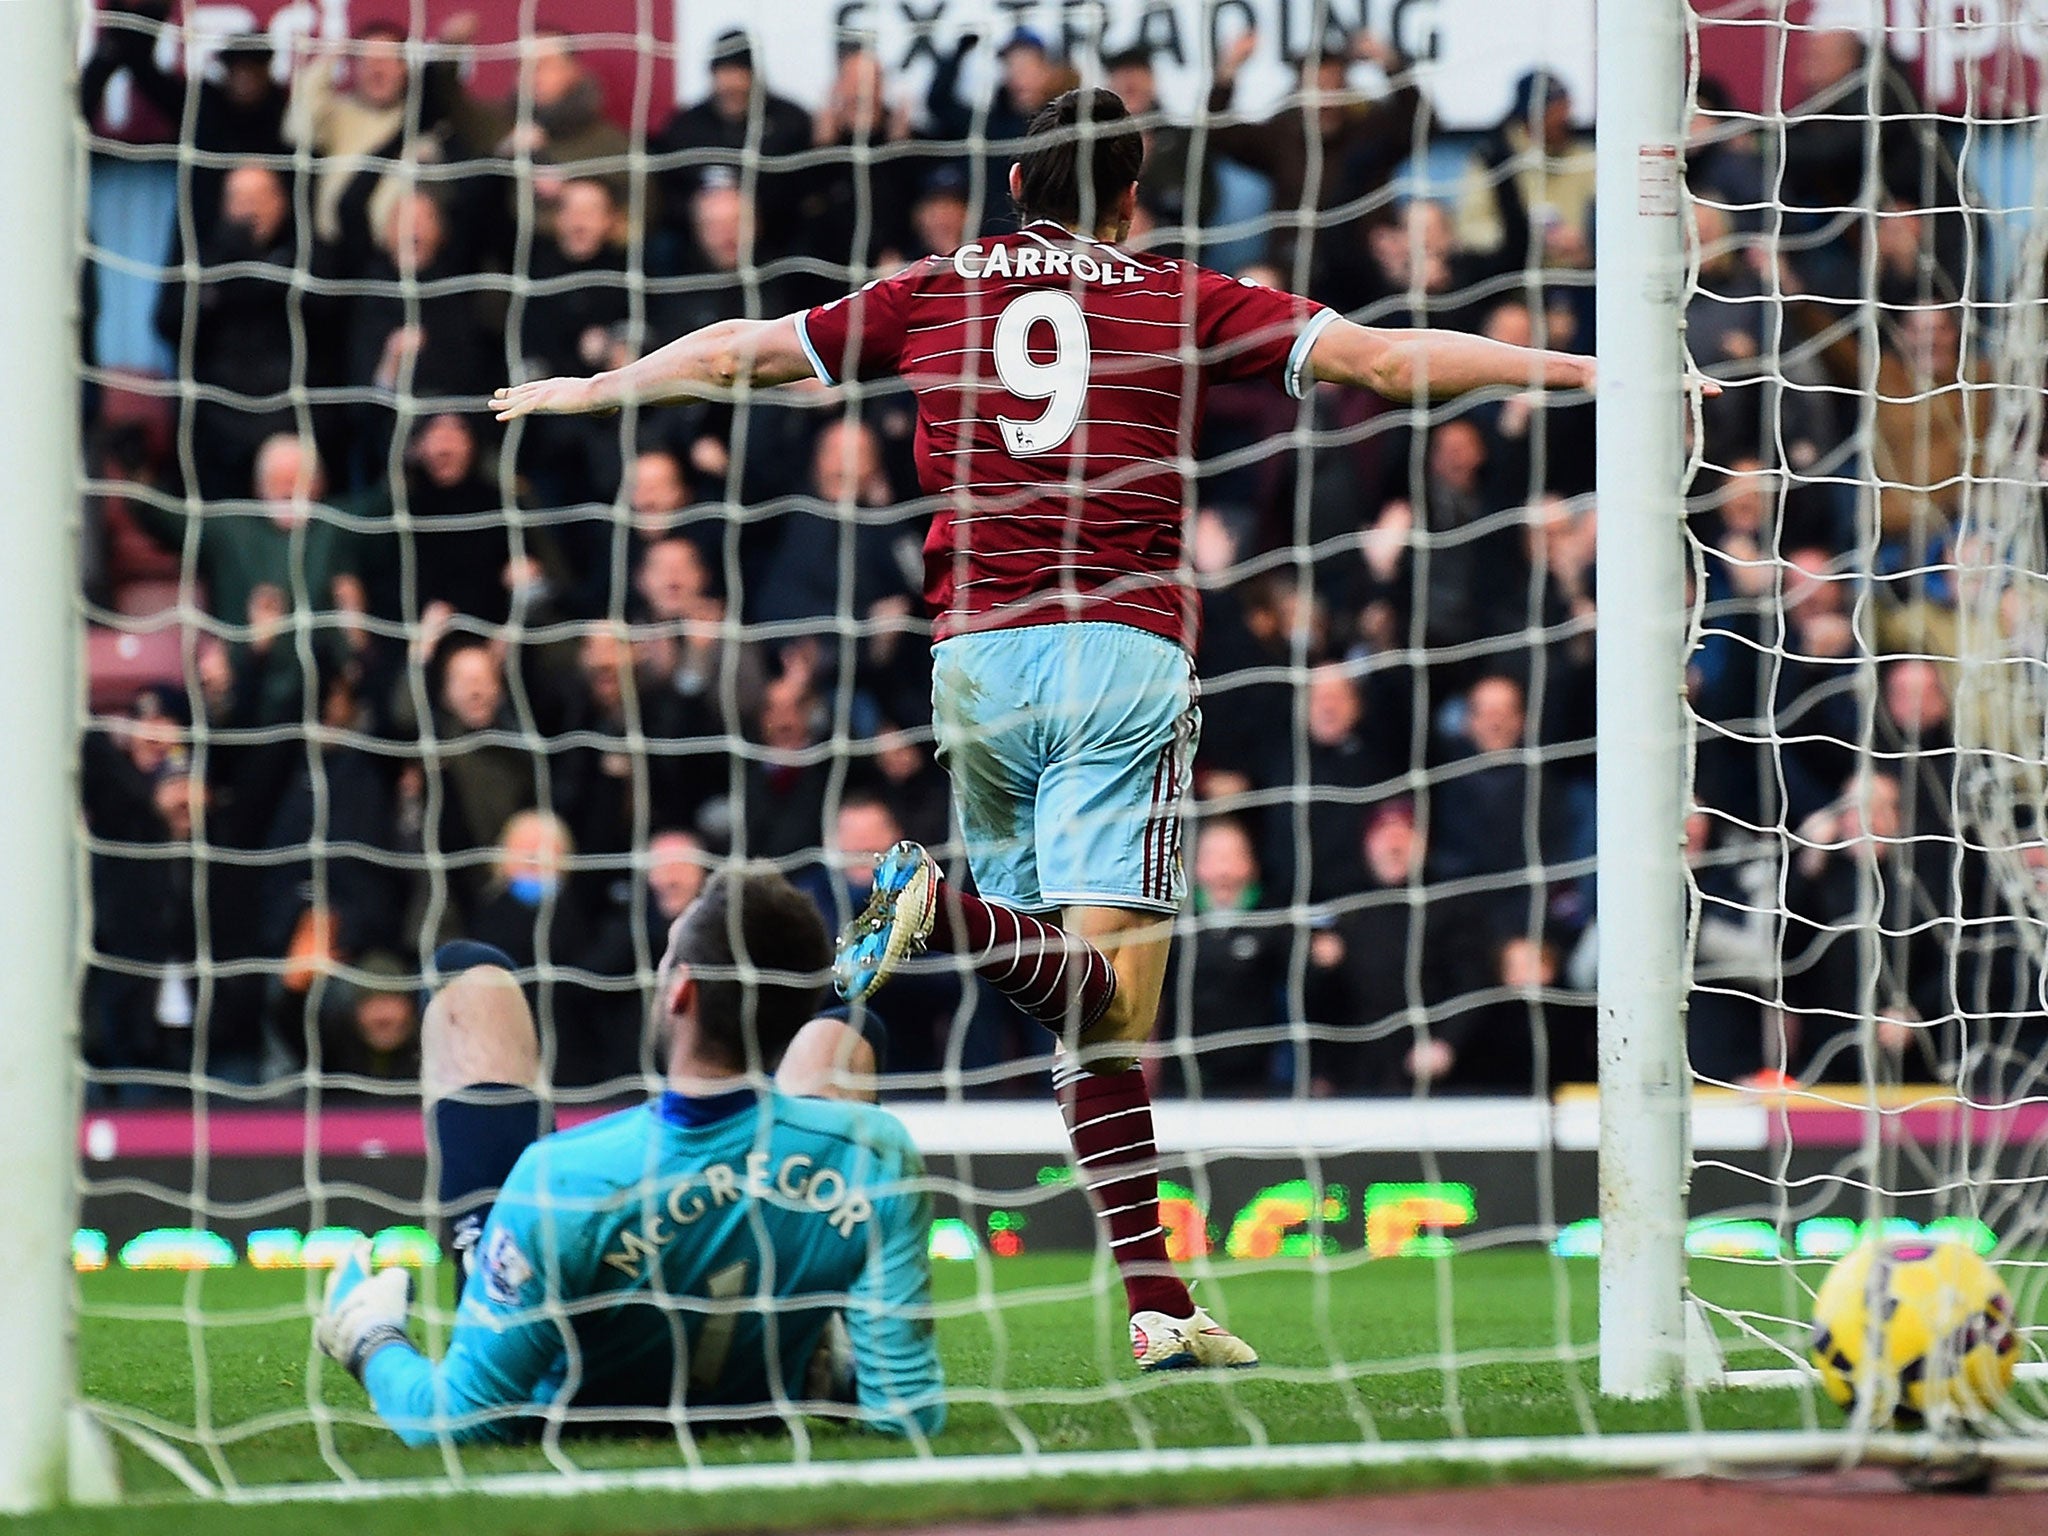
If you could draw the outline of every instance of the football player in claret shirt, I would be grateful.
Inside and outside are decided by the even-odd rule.
[[[736,384],[904,378],[917,397],[916,457],[922,486],[938,504],[925,549],[926,589],[935,624],[933,704],[939,749],[952,781],[978,895],[948,887],[924,848],[902,843],[880,859],[872,901],[841,937],[834,979],[848,999],[869,997],[908,953],[952,952],[1060,1037],[1055,1083],[1073,1148],[1126,1287],[1134,1355],[1142,1370],[1256,1364],[1255,1352],[1196,1307],[1169,1260],[1157,1210],[1157,1160],[1148,1093],[1136,1059],[1155,1026],[1174,916],[1184,896],[1180,809],[1200,728],[1191,656],[1196,605],[1182,539],[1193,505],[1189,475],[1208,386],[1262,379],[1299,397],[1320,381],[1373,390],[1390,399],[1439,398],[1484,386],[1591,388],[1593,360],[1453,333],[1364,329],[1303,298],[1119,246],[1135,213],[1142,136],[1113,93],[1082,88],[1041,110],[1009,182],[1022,227],[916,263],[843,299],[775,321],[729,321],[688,335],[611,374],[519,384],[498,393],[499,419],[685,398]]]
[[[434,1362],[408,1338],[409,1276],[398,1268],[371,1274],[366,1243],[335,1269],[315,1332],[320,1347],[361,1379],[380,1418],[410,1445],[523,1437],[558,1413],[570,1424],[668,1424],[838,1413],[890,1434],[935,1434],[944,1422],[943,1380],[930,1316],[929,1201],[920,1156],[900,1122],[868,1101],[877,1061],[874,1036],[818,1011],[832,945],[812,902],[769,868],[734,867],[716,874],[674,927],[657,975],[655,1016],[670,1045],[666,1091],[651,1103],[535,1140],[539,1062],[532,1016],[503,956],[471,943],[443,947],[435,969],[456,972],[430,1004],[422,1035],[428,1121],[467,1274],[447,1352]]]

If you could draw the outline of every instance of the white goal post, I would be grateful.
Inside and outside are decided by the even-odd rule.
[[[6,551],[8,625],[19,649],[0,671],[0,715],[7,747],[0,757],[0,976],[6,976],[9,1020],[0,1072],[0,1170],[4,1170],[10,1249],[0,1268],[0,1353],[8,1384],[0,1396],[0,1513],[44,1507],[72,1494],[69,1406],[73,1391],[72,1277],[68,1259],[78,1200],[76,1177],[78,885],[76,738],[78,691],[75,545],[78,509],[75,197],[83,175],[73,100],[75,17],[71,4],[0,3],[0,100],[7,101],[15,153],[0,159],[0,205],[10,210],[7,238],[0,242],[0,353],[18,386],[0,413],[0,459],[7,476],[0,540]]]
[[[471,449],[488,484],[475,508],[437,507],[458,529],[510,529],[520,550],[565,548],[584,525],[602,525],[606,593],[591,608],[548,607],[541,561],[504,565],[508,618],[465,609],[452,651],[493,652],[508,693],[483,724],[433,725],[437,635],[414,538],[427,523],[405,436],[481,399],[417,387],[410,363],[323,383],[308,372],[303,300],[348,298],[347,322],[395,298],[404,324],[391,323],[387,355],[432,299],[506,294],[510,316],[483,320],[493,380],[540,371],[520,350],[522,315],[577,286],[617,287],[625,317],[575,336],[585,360],[626,355],[729,292],[756,309],[790,276],[856,282],[903,252],[756,248],[756,189],[801,174],[844,172],[850,230],[877,216],[880,187],[944,204],[958,191],[978,212],[990,164],[994,28],[1087,10],[1057,0],[951,0],[875,67],[906,126],[943,48],[972,57],[960,97],[975,99],[972,128],[945,128],[932,110],[928,134],[832,147],[808,131],[765,153],[764,97],[755,94],[742,141],[711,150],[676,143],[663,126],[670,105],[697,101],[730,24],[779,26],[785,34],[747,52],[767,88],[823,109],[830,67],[846,63],[813,23],[837,0],[788,0],[789,16],[757,23],[742,0],[595,0],[576,43],[606,57],[610,115],[599,114],[619,150],[588,159],[628,188],[602,255],[617,268],[550,272],[557,232],[540,217],[543,176],[526,150],[418,153],[428,61],[464,76],[479,103],[509,113],[511,146],[538,127],[531,83],[512,85],[537,52],[534,7],[488,7],[484,31],[454,40],[440,32],[456,0],[411,0],[406,43],[385,40],[412,70],[399,158],[382,162],[407,207],[457,208],[479,186],[505,253],[428,280],[399,260],[340,279],[315,271],[309,221],[260,281],[291,289],[290,429],[302,442],[328,412],[389,412],[375,452],[334,468],[389,498],[384,510],[324,509],[333,525],[402,548],[391,611],[364,618],[364,653],[397,656],[378,697],[404,684],[410,724],[385,734],[365,713],[335,727],[296,680],[294,698],[259,726],[207,712],[203,654],[255,645],[249,613],[213,611],[220,589],[200,581],[198,518],[179,550],[158,533],[155,607],[125,608],[88,578],[81,598],[76,542],[81,503],[119,496],[182,514],[241,500],[248,468],[228,491],[198,489],[198,404],[255,415],[257,392],[242,397],[196,368],[197,306],[154,366],[83,356],[76,332],[81,251],[89,282],[102,273],[155,295],[250,265],[197,244],[190,191],[194,171],[226,169],[228,152],[205,148],[192,110],[129,141],[99,120],[77,127],[75,58],[95,0],[0,0],[0,96],[17,134],[0,160],[0,350],[19,386],[0,417],[0,464],[7,472],[4,617],[14,643],[0,666],[0,975],[8,977],[8,1046],[0,1053],[0,1514],[100,1496],[106,1459],[89,1413],[135,1453],[129,1471],[229,1505],[450,1492],[579,1494],[606,1488],[728,1493],[1093,1474],[1383,1466],[1417,1461],[1512,1466],[1538,1457],[1613,1468],[1699,1469],[1854,1460],[1924,1462],[1957,1442],[1842,1426],[1806,1368],[1811,1289],[1831,1258],[1891,1215],[1971,1224],[1997,1252],[2017,1301],[2026,1352],[2011,1410],[1983,1444],[2000,1458],[2039,1465],[2048,1453],[2047,1269],[2035,1253],[2048,1222],[2048,1047],[2023,1077],[1986,1091],[1960,1066],[1905,1088],[1881,1047],[1875,964],[1816,1005],[1791,1000],[1787,870],[1880,834],[1814,831],[1784,791],[1787,758],[1824,735],[1837,767],[1825,808],[1843,818],[1856,785],[1904,756],[1873,732],[1882,669],[1932,657],[1870,645],[1829,674],[1855,713],[1817,726],[1780,705],[1778,673],[1808,659],[1789,634],[1798,549],[1766,521],[1747,555],[1732,556],[1703,531],[1727,486],[1747,478],[1827,499],[1846,533],[1830,549],[1821,582],[1855,589],[1855,623],[1869,618],[1878,581],[1873,504],[1887,485],[1869,450],[1881,390],[1868,378],[1828,385],[1810,367],[1813,338],[1793,336],[1791,290],[1762,274],[1798,242],[1786,236],[1783,147],[1807,102],[1790,61],[1845,8],[1828,0],[1556,0],[1574,19],[1546,33],[1543,3],[1500,29],[1515,41],[1486,56],[1485,0],[1111,0],[1096,8],[1106,31],[1070,37],[1078,79],[1112,75],[1113,44],[1141,35],[1141,19],[1172,12],[1189,44],[1160,69],[1163,127],[1184,131],[1187,195],[1146,237],[1242,274],[1270,265],[1281,281],[1311,281],[1304,230],[1356,241],[1379,261],[1392,234],[1401,272],[1334,302],[1368,324],[1528,325],[1530,339],[1586,349],[1584,325],[1596,319],[1599,389],[1591,412],[1575,398],[1534,404],[1507,394],[1347,418],[1322,396],[1232,422],[1243,433],[1194,452],[1201,504],[1186,509],[1197,534],[1205,516],[1225,553],[1190,540],[1201,598],[1218,600],[1249,639],[1255,602],[1272,631],[1203,673],[1206,770],[1228,751],[1226,729],[1251,720],[1273,741],[1242,742],[1190,819],[1190,875],[1201,827],[1220,825],[1251,848],[1255,826],[1289,845],[1284,878],[1265,845],[1249,854],[1253,891],[1236,907],[1192,903],[1175,930],[1177,1017],[1161,1036],[1156,1130],[1175,1254],[1226,1324],[1235,1286],[1313,1317],[1313,1344],[1280,1349],[1261,1376],[1190,1384],[1128,1374],[1112,1273],[1072,1178],[1060,1117],[1042,1095],[1026,1096],[1031,1045],[968,1060],[971,999],[927,1033],[940,1043],[928,1065],[897,1066],[900,1119],[930,1163],[935,1271],[954,1284],[932,1308],[940,1336],[991,1329],[989,1377],[951,1382],[949,1438],[920,1439],[906,1455],[814,1450],[804,1419],[790,1412],[770,1432],[787,1428],[790,1458],[727,1466],[692,1438],[707,1405],[674,1395],[658,1428],[673,1429],[681,1453],[585,1462],[550,1439],[532,1461],[405,1460],[338,1368],[322,1365],[304,1339],[321,1283],[310,1271],[353,1236],[417,1240],[416,1253],[441,1252],[425,1226],[439,1213],[426,1165],[415,1083],[403,1070],[375,1078],[328,1050],[321,991],[379,979],[413,1005],[425,957],[445,934],[451,877],[510,878],[497,868],[518,819],[554,805],[546,775],[576,766],[595,782],[635,785],[619,844],[568,850],[570,874],[603,875],[606,901],[633,908],[633,959],[586,972],[583,947],[555,947],[546,915],[523,919],[543,940],[524,961],[551,1061],[583,991],[637,999],[660,947],[640,927],[658,821],[648,786],[655,768],[716,763],[718,784],[689,810],[699,874],[733,847],[752,852],[748,798],[817,768],[828,781],[785,867],[831,879],[854,846],[833,828],[848,802],[878,782],[876,763],[906,746],[943,792],[944,773],[919,755],[934,739],[874,698],[856,704],[858,655],[921,644],[910,597],[867,603],[855,593],[875,565],[915,566],[916,540],[869,560],[849,530],[914,528],[922,504],[881,470],[885,494],[807,464],[822,433],[807,418],[910,415],[865,385],[827,396],[741,395],[726,426],[636,438],[646,411],[604,424],[574,447],[575,468],[536,488],[526,422],[508,442]],[[1973,324],[2004,351],[1996,383],[2005,390],[1989,468],[1980,459],[1961,475],[1977,489],[1986,546],[2006,553],[1998,570],[1969,572],[1953,549],[1934,563],[2007,591],[2017,619],[1972,627],[1965,612],[1954,657],[1975,685],[1955,694],[1960,758],[1979,768],[1960,791],[1998,800],[2005,831],[1980,809],[1946,821],[1947,853],[1981,841],[2006,890],[1995,916],[2022,952],[2048,930],[2048,792],[2039,773],[2048,669],[2037,483],[2026,458],[2040,437],[2036,314],[2048,223],[2021,242],[2022,194],[1960,180],[1921,213],[2004,217],[2006,264],[2033,262],[2032,281],[1977,283]],[[375,754],[418,774],[417,802],[387,845],[335,831],[312,810],[259,848],[207,823],[148,842],[81,816],[93,801],[78,769],[81,730],[114,741],[129,697],[79,680],[81,612],[107,650],[147,637],[161,670],[136,686],[180,694],[202,794],[209,759],[257,740],[305,752],[308,796],[350,783],[332,764]],[[267,997],[263,1027],[301,1055],[228,1063],[210,1032],[228,1011],[185,985],[222,979],[280,985],[297,963],[281,947],[240,951],[206,936],[205,896],[180,899],[200,922],[189,950],[103,956],[85,908],[106,873],[180,861],[199,870],[316,870],[310,888],[347,862],[389,875],[405,933],[375,949],[383,969],[339,947],[308,964],[311,991]],[[1402,78],[1400,57],[1370,56],[1378,33],[1416,45],[1433,27],[1466,27],[1457,44],[1422,60],[1416,121],[1435,125],[1401,150],[1399,169],[1341,207],[1306,189],[1300,207],[1245,201],[1246,182],[1270,182],[1210,142],[1226,130],[1261,126],[1276,106],[1320,118],[1322,49],[1344,48],[1350,106],[1384,103]],[[1455,276],[1427,287],[1436,229],[1428,217],[1549,160],[1532,134],[1508,158],[1486,158],[1567,78],[1583,104],[1597,83],[1596,154],[1571,144],[1592,226],[1598,283],[1583,246],[1478,260],[1484,241],[1463,231],[1443,236]],[[1385,811],[1407,816],[1407,834],[1449,845],[1456,788],[1507,763],[1521,776],[1519,867],[1439,874],[1417,853],[1398,876],[1362,864],[1349,887],[1319,889],[1311,878],[1312,823],[1332,805],[1352,813],[1351,852]],[[365,51],[361,32],[396,11],[398,0],[176,7],[167,34],[152,39],[192,80],[243,19],[273,42],[324,27],[322,68]],[[181,490],[159,479],[129,482],[77,440],[79,381],[148,398],[176,436]],[[1416,1066],[1452,1030],[1526,1030],[1536,1056],[1597,1015],[1598,1096],[1547,1061],[1476,1085]],[[527,807],[452,854],[438,826],[450,763],[484,740],[541,767]],[[126,977],[182,996],[184,1055],[96,1058],[97,1028],[79,995],[94,975],[125,966]],[[1364,720],[1392,697],[1411,726],[1369,773],[1310,771],[1317,685],[1335,676]],[[710,604],[654,613],[632,564],[694,520],[713,526],[722,566]],[[153,1397],[73,1357],[80,1327],[154,1329],[188,1349],[190,1373]],[[1089,1306],[1110,1320],[1109,1345],[1060,1380],[1013,1369],[1026,1308]],[[755,606],[785,567],[745,544],[805,518],[830,528],[835,555],[817,557],[829,612],[790,616]],[[1462,897],[1508,893],[1518,907],[1493,949],[1437,992],[1425,992],[1425,916],[1455,927]],[[102,228],[95,166],[176,176],[177,193],[156,192],[180,228],[170,256]],[[745,689],[767,693],[768,653],[811,628],[842,672],[791,708],[801,745],[768,740],[765,703],[739,703]],[[2048,116],[2008,115],[1966,93],[1915,103],[1928,132],[1963,144],[2032,141],[2041,188],[2048,189]],[[1694,357],[1688,315],[1702,302],[1752,306],[1765,337],[1724,400],[1701,403],[1699,378],[1727,358]],[[1395,1004],[1375,1013],[1311,1005],[1319,943],[1354,940],[1353,955],[1392,955],[1386,973],[1407,972]],[[1439,428],[1522,447],[1470,506],[1431,505]],[[1197,1023],[1197,947],[1244,943],[1270,960],[1269,1013],[1240,1022],[1239,994],[1217,986]],[[267,1401],[229,1401],[237,1336],[274,1328],[309,1368]],[[1971,999],[1957,980],[1961,941],[1947,953],[1949,1017],[1939,1022],[2012,1047],[2048,1007]],[[1691,1032],[1708,995],[1745,1004],[1763,1062],[1714,1070]],[[1739,647],[1770,686],[1717,715],[1688,690],[1708,647]],[[631,1074],[583,1082],[558,1073],[551,1107],[569,1127],[659,1083],[637,1055]],[[1689,188],[1687,155],[1719,133],[1765,141],[1748,150],[1762,189]],[[1235,109],[1200,112],[1209,73],[1235,28],[1254,18],[1266,35]],[[663,180],[703,163],[697,198],[730,213],[732,261],[723,265],[724,224],[684,229],[645,216],[671,192]],[[1783,450],[1790,402],[1832,398],[1846,426],[1832,448],[1796,465]],[[1706,886],[1688,838],[1700,818],[1755,853],[1756,879]],[[1434,1311],[1409,1336],[1360,1338],[1394,1310],[1357,1306],[1355,1298],[1404,1274]],[[1746,809],[1714,799],[1700,783],[1713,745],[1741,748],[1754,776],[1776,780]],[[1543,1370],[1558,1428],[1517,1417],[1513,1401],[1483,1402],[1485,1372]],[[1221,1392],[1230,1424],[1205,1445],[1175,1436],[1158,1394]],[[1755,37],[1766,60],[1710,106],[1704,40]],[[1482,743],[1471,697],[1488,682],[1513,681],[1527,708],[1505,746]],[[1881,904],[1826,920],[1867,957],[1912,934]],[[246,157],[292,185],[295,220],[310,215],[318,155],[302,146]],[[1830,302],[1875,353],[1883,307],[1868,267]],[[680,481],[679,504],[647,514],[636,504],[635,456],[669,457]],[[1715,405],[1747,409],[1766,462],[1748,470],[1708,430]],[[521,647],[553,648],[550,666],[578,708],[541,712],[520,670]],[[718,662],[649,670],[634,651],[718,631]],[[1833,1063],[1801,1058],[1785,1043],[1802,1005],[1846,1040]],[[1869,236],[1889,209],[1872,179],[1822,213]],[[1311,1072],[1318,1047],[1386,1051],[1380,1076]],[[1491,625],[1433,629],[1432,602],[1457,580]],[[687,672],[710,724],[645,725]],[[595,709],[585,647],[614,659],[596,667],[629,700],[613,728]],[[1324,1393],[1335,1407],[1294,1438],[1268,1406]],[[1742,927],[1749,968],[1717,968],[1701,929]],[[415,1314],[434,1353],[446,1344],[445,1270]],[[1989,930],[1956,885],[1923,927]],[[1879,90],[1838,101],[1829,119],[1877,132]],[[1567,850],[1537,826],[1565,795],[1585,831]],[[1516,105],[1505,120],[1465,66],[1485,56]],[[1249,1046],[1265,1052],[1262,1077],[1234,1078],[1210,1063]],[[1546,477],[1553,440],[1584,444],[1568,487]],[[1708,590],[1710,569],[1764,573],[1738,600]],[[1402,936],[1382,950],[1359,942],[1390,930],[1345,920],[1404,910]],[[280,1472],[269,1442],[303,1435],[304,1480]],[[880,175],[947,155],[972,168],[916,179]],[[1872,46],[1924,44],[1931,29],[1892,20]],[[1510,969],[1510,946],[1548,952],[1538,980]],[[100,15],[97,25],[132,36],[155,25],[136,14]],[[1105,1420],[1038,1438],[1041,1414]],[[1888,878],[1874,855],[1858,869],[1858,901]],[[1756,261],[1728,278],[1706,270],[1733,247]],[[1515,580],[1481,580],[1472,568],[1505,552]],[[721,247],[699,272],[666,242]],[[1881,3],[1871,14],[1933,14],[1938,0]],[[914,835],[957,852],[942,801],[937,831]],[[322,946],[325,889],[301,931]],[[975,1414],[997,1424],[985,1446],[962,1433]],[[1506,1033],[1458,1036],[1475,1060]],[[800,36],[815,92],[786,61]],[[270,82],[283,89],[292,61],[280,46]],[[1581,690],[1547,681],[1547,667],[1589,680]],[[1584,567],[1597,519],[1597,583]],[[1213,490],[1227,472],[1256,489]],[[181,1295],[172,1276],[133,1271],[189,1270]]]
[[[1686,968],[1680,854],[1687,755],[1681,704],[1685,641],[1681,411],[1685,365],[1680,336],[1684,277],[1682,160],[1685,118],[1685,0],[1605,1],[1598,9],[1597,247],[1597,469],[1600,618],[1597,639],[1600,1163],[1600,1381],[1603,1392],[1621,1397],[1651,1397],[1679,1386],[1684,1368],[1684,1246],[1690,1094],[1683,1023]]]

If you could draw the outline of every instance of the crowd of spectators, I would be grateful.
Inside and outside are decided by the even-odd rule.
[[[438,942],[462,935],[501,945],[532,979],[558,1084],[617,1084],[649,1061],[642,991],[671,921],[723,856],[778,859],[837,923],[863,899],[868,858],[906,834],[958,852],[929,727],[929,652],[907,396],[797,388],[753,400],[531,422],[507,439],[480,406],[505,377],[597,370],[716,318],[780,313],[1009,223],[1008,142],[1077,73],[1029,30],[1007,39],[991,99],[962,94],[963,47],[915,101],[855,42],[815,113],[776,94],[743,35],[721,38],[704,92],[634,146],[571,36],[530,38],[512,94],[480,99],[455,62],[476,26],[459,16],[426,57],[386,25],[285,58],[238,39],[204,81],[165,70],[147,25],[106,24],[83,73],[88,120],[117,76],[198,150],[169,221],[156,323],[189,388],[166,394],[102,372],[88,400],[92,611],[128,640],[169,635],[166,667],[102,671],[83,759],[96,917],[84,1036],[100,1097],[161,1095],[193,1071],[291,1091],[315,1069],[333,1095],[405,1082],[416,1064],[414,981]],[[1192,897],[1159,1036],[1167,1084],[1204,1095],[1528,1090],[1592,1075],[1594,486],[1590,403],[1520,393],[1425,417],[1364,394],[1213,390],[1192,501],[1205,725],[1188,846]],[[1853,1025],[1872,991],[1902,1070],[1950,1070],[1958,986],[2014,990],[1994,957],[1966,963],[1953,893],[1984,884],[1955,848],[1946,669],[1953,641],[1955,488],[1974,436],[1954,164],[1896,69],[1845,34],[1818,34],[1804,52],[1804,103],[1768,143],[1704,80],[1689,173],[1699,208],[1702,282],[1687,315],[1695,355],[1727,388],[1706,410],[1692,517],[1706,622],[1689,678],[1702,733],[1688,851],[1703,899],[1693,1058],[1718,1081],[1776,1068],[1854,1076]],[[1249,36],[1223,52],[1199,123],[1162,115],[1147,54],[1102,59],[1102,75],[1145,119],[1149,154],[1134,242],[1202,257],[1220,163],[1260,179],[1271,209],[1245,280],[1301,287],[1366,323],[1451,327],[1580,351],[1592,346],[1591,144],[1559,79],[1532,71],[1457,180],[1430,187],[1409,173],[1443,148],[1415,70],[1381,37],[1303,61],[1300,91],[1270,116],[1232,110]],[[1044,1043],[990,995],[934,963],[887,993],[894,1067],[1016,1092]],[[1828,110],[1875,68],[1889,118],[1873,129]],[[1868,258],[1891,305],[1866,326],[1852,303]],[[1790,213],[1767,231],[1762,189],[1782,183]]]

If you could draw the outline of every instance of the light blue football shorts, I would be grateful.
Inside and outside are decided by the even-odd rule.
[[[953,636],[934,646],[933,702],[938,758],[950,775],[974,879],[983,898],[1027,912],[1080,904],[1173,913],[1185,897],[1180,814],[1201,726],[1197,687],[1189,654],[1169,640],[1123,624],[1089,621],[1034,625]]]

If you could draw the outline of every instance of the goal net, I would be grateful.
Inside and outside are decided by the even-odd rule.
[[[326,1271],[358,1236],[417,1275],[413,1337],[438,1356],[457,1320],[457,1271],[421,1112],[420,1001],[438,945],[467,938],[509,955],[536,1018],[543,1097],[561,1127],[647,1100],[668,1066],[647,1010],[671,923],[728,860],[772,860],[836,928],[861,907],[873,855],[910,836],[968,875],[933,728],[923,538],[945,499],[922,490],[913,401],[899,385],[797,386],[498,427],[482,403],[503,382],[612,368],[711,321],[779,316],[1012,226],[1006,171],[1033,109],[1073,82],[1105,83],[1146,119],[1148,158],[1128,247],[1305,293],[1368,325],[1445,327],[1580,352],[1593,346],[1593,4],[934,6],[709,4],[134,4],[82,17],[86,711],[79,723],[91,921],[81,947],[80,1390],[135,1492],[262,1500],[438,1487],[763,1486],[1560,1456],[1642,1466],[1871,1450],[1799,1368],[1813,1286],[1867,1222],[1917,1223],[1992,1244],[2027,1318],[2036,1292],[2044,747],[2038,371],[2042,266],[2030,12],[1961,25],[1720,0],[1692,11],[1688,347],[1722,389],[1692,420],[1689,819],[1692,1373],[1669,1401],[1619,1405],[1598,1396],[1593,641],[1599,610],[1592,402],[1529,389],[1411,407],[1325,389],[1207,388],[1183,506],[1203,717],[1183,840],[1189,888],[1145,1072],[1157,1105],[1162,1227],[1200,1302],[1263,1352],[1257,1374],[1191,1381],[1132,1372],[1121,1290],[1051,1095],[1051,1039],[962,966],[935,956],[886,988],[882,1100],[920,1147],[947,1429],[894,1441],[844,1425],[780,1388],[747,1410],[690,1399],[688,1366],[621,1438],[563,1393],[532,1443],[404,1450],[310,1336]],[[751,1283],[667,1303],[677,1329],[774,1330],[775,1296]]]
[[[1688,1037],[1696,1080],[1713,1090],[1747,1089],[1754,1135],[1774,1150],[1764,1175],[1700,1145],[1694,1185],[1755,1218],[1740,1246],[1783,1280],[1777,1306],[1721,1318],[1780,1338],[1793,1371],[1819,1268],[1861,1233],[1937,1229],[1969,1239],[2000,1263],[2024,1324],[2038,1305],[2043,800],[2041,311],[2043,270],[2040,18],[2027,6],[1950,9],[1818,4],[1699,6],[1691,183],[1697,211],[1697,281],[1686,308],[1688,343],[1703,372],[1725,384],[1693,423],[1697,463],[1686,513],[1698,626],[1687,682],[1697,750],[1686,850],[1695,943]],[[2038,1424],[2038,1371],[2022,1364],[2012,1423]]]

